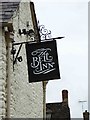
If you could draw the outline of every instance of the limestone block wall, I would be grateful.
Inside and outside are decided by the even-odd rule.
[[[10,117],[17,118],[24,118],[22,117],[29,118],[42,118],[43,116],[43,87],[42,82],[34,83],[29,83],[28,81],[27,64],[26,54],[25,45],[23,45],[19,54],[21,57],[22,55],[23,61],[21,62],[16,61],[18,62],[14,65],[14,70],[13,72],[12,65],[11,63],[11,68],[10,87]],[[14,38],[15,42],[29,41],[32,40],[28,37],[24,35],[20,36],[18,33],[18,29],[29,29],[33,29],[32,18],[31,19],[30,3],[28,2],[21,2],[19,8],[14,14],[14,15],[12,19],[14,32]],[[16,50],[18,50],[19,46],[15,46]],[[27,28],[27,23],[29,23],[29,27]],[[12,54],[11,57],[11,62],[12,60]]]
[[[2,33],[2,28],[0,28],[0,120],[1,120],[2,117],[5,117],[6,113],[6,44],[4,36]]]
[[[11,40],[8,32],[6,35],[4,30],[4,32],[2,32],[2,28],[0,26],[0,120],[4,117],[21,118],[43,118],[43,86],[42,82],[34,83],[30,83],[28,82],[27,63],[26,54],[25,45],[23,45],[19,54],[21,57],[22,55],[23,61],[21,62],[16,61],[18,62],[14,65],[14,72],[13,69],[13,58],[11,54],[12,44],[11,45]],[[27,2],[24,1],[24,2],[21,2],[18,9],[17,10],[14,14],[11,20],[12,22],[13,27],[14,31],[14,38],[15,42],[30,41],[31,39],[32,38],[22,35],[21,37],[18,33],[18,29],[29,29],[33,29],[32,19],[31,15],[30,6],[30,1],[27,0]],[[18,51],[19,46],[15,46],[15,49]],[[29,27],[27,28],[27,23],[29,23]]]

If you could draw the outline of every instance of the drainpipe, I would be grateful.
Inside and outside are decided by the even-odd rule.
[[[46,118],[46,84],[44,80],[43,85],[43,119]]]
[[[7,76],[6,81],[7,79],[6,83],[7,81],[7,101],[6,102],[7,106],[7,110],[6,114],[7,118],[10,118],[10,81],[11,77],[10,64],[11,64],[10,57],[11,52],[10,51],[10,43],[9,32],[5,32],[5,37],[7,45],[6,47],[7,47],[6,51],[7,49],[7,69],[6,67]]]
[[[47,81],[43,81],[43,119],[46,119],[46,86],[48,82]]]

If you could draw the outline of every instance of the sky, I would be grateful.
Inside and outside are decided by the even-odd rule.
[[[51,30],[52,34],[52,37],[62,37],[62,36],[66,37],[60,40],[57,40],[57,47],[58,53],[59,67],[60,71],[61,79],[57,80],[50,80],[47,85],[46,92],[46,101],[47,103],[56,102],[61,102],[62,100],[62,91],[63,89],[67,89],[68,90],[69,100],[69,105],[71,112],[71,117],[74,118],[80,118],[83,116],[82,112],[86,110],[88,110],[88,1],[86,0],[72,0],[74,1],[68,0],[31,0],[34,2],[35,6],[36,15],[41,25],[45,25],[46,29]],[[79,102],[81,101],[86,101],[84,102]]]

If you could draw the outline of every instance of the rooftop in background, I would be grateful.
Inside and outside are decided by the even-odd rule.
[[[20,2],[20,0],[15,0],[17,1],[14,0],[13,2],[9,2],[12,0],[5,0],[2,2],[0,2],[0,21],[1,23],[5,23],[8,22],[13,15],[14,11],[16,11],[17,8]],[[15,1],[15,2],[14,3],[14,1]]]
[[[58,118],[63,119],[70,120],[70,109],[67,104],[63,104],[65,103],[63,102],[59,103],[47,103],[46,106],[47,118],[52,118],[50,119],[54,118]]]
[[[47,103],[46,106],[46,117],[50,119],[55,118],[57,118],[65,120],[70,120],[70,109],[68,105],[68,91],[66,90],[62,90],[62,102],[54,103]]]

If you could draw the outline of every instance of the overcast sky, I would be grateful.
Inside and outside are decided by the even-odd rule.
[[[52,37],[66,36],[61,40],[57,40],[57,47],[58,51],[59,65],[61,77],[61,79],[57,80],[49,81],[47,85],[47,88],[46,101],[50,103],[51,102],[61,102],[62,100],[61,92],[63,89],[67,89],[69,93],[69,104],[71,112],[71,117],[74,118],[78,118],[82,117],[82,111],[86,109],[88,109],[88,1],[86,0],[72,0],[74,1],[68,0],[31,0],[35,2],[35,6],[37,18],[39,20],[40,24],[44,24],[49,31],[50,29],[52,33]],[[83,102],[83,107],[82,104],[80,101],[85,101],[87,102]]]

